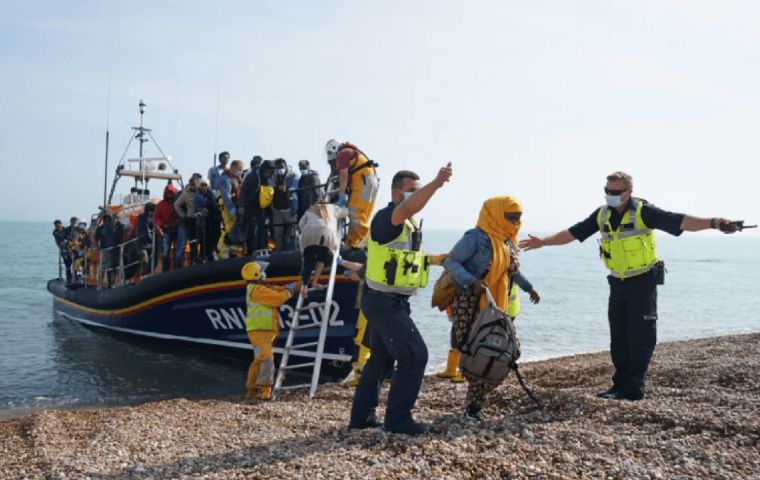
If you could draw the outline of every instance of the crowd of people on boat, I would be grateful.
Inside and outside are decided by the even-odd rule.
[[[137,282],[145,275],[156,274],[198,263],[265,252],[304,251],[307,259],[313,259],[309,265],[322,265],[336,244],[335,237],[323,234],[332,229],[331,223],[347,224],[346,244],[356,248],[365,237],[378,186],[375,164],[357,147],[349,143],[330,140],[326,147],[330,172],[324,184],[308,160],[298,161],[296,169],[284,159],[265,160],[258,155],[253,157],[247,168],[242,160],[232,160],[228,151],[221,152],[205,178],[196,172],[180,190],[171,180],[165,185],[160,202],[129,205],[111,205],[95,218],[90,228],[79,225],[79,235],[87,238],[87,242],[63,242],[57,226],[55,234],[67,283],[80,282],[89,285],[111,286]],[[90,260],[74,264],[74,257]],[[309,242],[323,243],[327,245],[314,245]],[[95,270],[102,272],[98,279]]]

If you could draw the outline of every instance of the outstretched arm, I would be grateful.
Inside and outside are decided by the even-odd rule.
[[[552,235],[542,238],[531,235],[527,236],[530,238],[519,241],[519,247],[523,250],[531,250],[540,248],[544,246],[555,246],[568,244],[575,240],[575,238],[570,231],[566,229]]]
[[[701,218],[688,215],[685,215],[681,224],[680,230],[694,232],[713,228],[714,229],[720,228],[720,225],[731,223],[730,221],[724,218]],[[726,231],[723,233],[734,233],[735,229],[732,231]]]
[[[391,222],[395,227],[401,225],[407,220],[423,209],[435,192],[444,185],[444,183],[448,182],[452,174],[452,170],[451,161],[445,166],[440,169],[435,179],[425,185],[408,198],[395,207],[392,213]]]

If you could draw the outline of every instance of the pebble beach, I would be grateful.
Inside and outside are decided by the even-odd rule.
[[[320,387],[317,400],[309,402],[301,392],[290,392],[274,402],[249,403],[239,398],[192,401],[179,398],[131,407],[41,411],[0,422],[0,479],[57,479],[270,478],[429,478],[467,478],[564,479],[568,478],[655,479],[695,478],[760,479],[760,333],[658,344],[648,379],[647,399],[636,402],[597,399],[593,393],[608,387],[611,369],[608,353],[586,354],[522,364],[521,371],[545,406],[539,410],[521,389],[512,374],[492,396],[481,423],[465,419],[462,414],[466,386],[430,376],[425,379],[414,416],[431,424],[429,433],[416,437],[387,433],[379,429],[349,431],[346,426],[353,389],[337,384]]]

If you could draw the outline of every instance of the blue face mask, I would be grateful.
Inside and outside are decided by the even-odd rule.
[[[405,201],[412,196],[415,192],[403,192],[403,200],[401,201]]]
[[[622,196],[620,195],[605,195],[606,203],[609,207],[613,208],[617,208],[621,206],[622,204]]]
[[[300,170],[301,175],[305,175],[304,176],[308,174],[309,172],[309,170]]]
[[[282,176],[285,175],[286,171],[286,169],[282,168],[277,168],[275,171],[278,176]]]

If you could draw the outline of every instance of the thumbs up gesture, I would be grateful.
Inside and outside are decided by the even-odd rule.
[[[449,182],[452,175],[453,171],[451,162],[448,162],[446,166],[441,168],[438,173],[434,181],[438,188],[442,187],[444,183]]]

